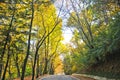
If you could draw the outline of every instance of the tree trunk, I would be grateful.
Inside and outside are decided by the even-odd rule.
[[[43,72],[43,74],[47,74],[48,73],[47,69],[48,65],[48,61],[49,60],[45,59],[45,64]]]
[[[18,55],[16,55],[15,66],[16,64],[17,72],[17,77],[20,77],[20,69],[18,63]]]
[[[10,80],[11,80],[12,76],[11,71],[11,60],[10,58],[9,65],[9,70],[8,71]]]
[[[50,66],[49,74],[51,75],[55,74],[54,73],[53,63],[51,61]]]
[[[13,12],[12,18],[9,25],[10,25],[8,29],[6,37],[4,46],[2,50],[2,53],[0,57],[0,61],[3,61],[4,56],[7,44],[8,44],[8,42],[10,35],[10,30],[12,26],[14,18],[15,13],[15,9]],[[4,65],[0,64],[0,79],[2,75],[2,66]]]
[[[44,57],[45,63],[44,61],[45,64],[44,65],[43,74],[47,74],[47,47],[46,40],[44,44],[45,46],[45,59]]]
[[[7,71],[8,63],[10,58],[10,54],[9,51],[11,50],[8,50],[7,62],[6,63],[3,75],[1,80],[5,80],[5,76]]]
[[[39,67],[40,67],[39,64],[40,63],[39,60],[39,54],[37,58],[37,63],[36,74],[36,78],[40,77],[39,76],[39,70],[40,72]]]
[[[34,66],[33,64],[32,76],[32,80],[34,80],[35,72],[36,61],[38,52],[38,48],[37,48],[35,53],[34,64],[33,62]]]
[[[31,22],[29,30],[29,33],[28,44],[26,58],[25,56],[24,63],[22,69],[22,73],[21,80],[24,80],[25,72],[28,59],[30,52],[30,46],[31,34],[32,27],[34,16],[34,0],[32,0],[32,7],[31,5],[32,9],[32,15]]]

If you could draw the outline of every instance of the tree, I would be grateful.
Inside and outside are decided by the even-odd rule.
[[[0,61],[4,61],[3,60],[5,53],[8,42],[10,42],[10,34],[12,26],[15,13],[15,8],[13,6],[12,11],[13,9],[13,13],[11,17],[11,18],[7,32],[7,34],[5,34],[6,38],[5,37],[5,42],[3,46],[2,53],[1,51],[2,54],[0,56]],[[2,70],[2,64],[0,64],[0,76],[1,78]],[[6,67],[7,69],[8,63],[8,62],[7,60]],[[4,73],[3,78],[4,80],[5,75]],[[3,17],[3,18],[7,18],[5,17],[7,16]],[[3,72],[6,73],[6,71]],[[3,4],[4,6],[4,3]],[[4,23],[4,25],[5,25],[5,24]]]
[[[89,1],[77,1],[69,0],[71,1],[71,5],[73,9],[73,12],[71,13],[67,23],[68,27],[73,27],[79,34],[78,33],[78,38],[74,37],[73,38],[72,42],[73,44],[73,50],[75,46],[75,51],[78,47],[77,53],[80,53],[79,58],[81,58],[82,63],[88,67],[94,64],[96,64],[100,62],[101,61],[105,61],[105,57],[106,55],[110,55],[110,53],[112,53],[113,48],[109,49],[111,48],[109,47],[113,39],[112,36],[115,32],[111,31],[114,32],[111,34],[108,32],[114,29],[110,28],[111,23],[114,23],[113,18],[116,20],[114,16],[118,15],[119,9],[118,10],[118,5],[115,4],[113,0],[113,2],[111,1],[106,1],[98,0],[100,1],[95,0]],[[85,45],[83,47],[84,50],[82,52],[82,48],[80,48],[85,42]],[[83,53],[84,55],[81,57],[80,57]],[[82,41],[83,41],[81,45],[80,42]],[[75,52],[74,50],[73,54]],[[76,34],[73,35],[75,36]],[[110,37],[111,35],[111,39]],[[75,7],[76,6],[78,7]],[[112,8],[113,7],[115,8]]]
[[[22,69],[22,73],[21,80],[24,80],[24,78],[26,67],[27,62],[29,54],[30,54],[30,46],[31,34],[33,22],[34,16],[34,0],[32,0],[31,4],[33,5],[31,5],[32,11],[32,15],[30,24],[29,33],[28,44],[26,58],[25,56],[24,63]]]
[[[0,21],[0,39],[1,37],[0,43],[1,41],[0,47],[0,51],[3,51],[4,53],[5,54],[0,54],[1,59],[0,61],[2,62],[3,68],[4,72],[1,71],[3,78],[10,79],[21,76],[21,80],[25,79],[24,78],[24,76],[30,75],[32,72],[32,68],[33,68],[33,74],[36,72],[37,72],[36,76],[40,72],[35,71],[36,67],[36,61],[37,63],[37,68],[41,67],[38,65],[42,65],[43,67],[41,68],[44,68],[43,64],[38,63],[43,61],[42,60],[41,56],[45,57],[41,54],[42,52],[43,51],[39,51],[44,47],[43,43],[46,42],[47,53],[48,57],[47,59],[49,60],[52,58],[56,58],[52,56],[55,56],[57,53],[58,43],[60,42],[60,38],[62,33],[61,31],[62,21],[59,17],[60,16],[60,12],[57,16],[55,8],[53,4],[54,1],[49,0],[47,1],[27,1],[23,0],[7,1],[5,0],[4,2],[0,3],[1,4],[0,7],[2,9],[0,12],[0,16],[1,20]],[[8,44],[11,44],[9,45],[10,49],[10,55],[8,55]],[[31,49],[31,45],[33,41],[35,45],[34,47],[33,45],[33,50]],[[48,38],[50,42],[48,44]],[[10,56],[8,59],[7,56]],[[56,42],[52,42],[52,40],[54,41]],[[48,54],[48,50],[50,51]],[[30,66],[34,66],[32,67],[28,67]],[[46,12],[47,10],[48,12],[48,13]],[[13,14],[14,11],[14,16]],[[60,34],[55,34],[58,33]],[[41,59],[38,58],[40,57]],[[22,70],[22,75],[21,73]],[[3,61],[2,59],[3,57]],[[4,64],[3,62],[4,60]]]
[[[36,43],[37,41],[36,46],[36,48],[34,60],[33,71],[32,70],[33,76],[32,74],[32,79],[34,79],[35,71],[36,62],[40,59],[37,59],[37,57],[39,54],[38,55],[39,51],[39,50],[43,44],[44,42],[45,46],[45,50],[44,48],[45,52],[45,65],[43,73],[44,74],[48,71],[46,71],[48,63],[48,59],[47,58],[50,51],[48,51],[50,43],[49,41],[52,36],[57,36],[52,33],[59,31],[60,33],[61,31],[60,32],[61,26],[61,19],[60,21],[59,16],[56,16],[55,9],[53,4],[48,5],[48,7],[46,4],[42,4],[44,5],[38,6],[38,9],[40,9],[40,11],[36,11],[36,12],[35,16],[36,14],[34,25],[39,27],[37,28],[41,30],[39,31],[38,29],[38,37]],[[41,22],[39,25],[36,21],[36,20]],[[43,34],[41,32],[42,30]],[[39,19],[37,18],[40,17]],[[46,13],[47,12],[49,13]]]

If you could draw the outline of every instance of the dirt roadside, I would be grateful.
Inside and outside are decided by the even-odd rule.
[[[72,76],[81,80],[97,80],[89,77],[86,77],[78,75],[72,75]]]

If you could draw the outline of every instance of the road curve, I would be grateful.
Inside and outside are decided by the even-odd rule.
[[[44,77],[39,80],[81,80],[67,75],[49,75],[51,76]]]

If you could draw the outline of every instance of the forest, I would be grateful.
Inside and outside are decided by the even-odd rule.
[[[30,76],[32,80],[36,80],[40,76],[47,74],[51,75],[58,74],[63,74],[70,75],[74,73],[81,74],[87,74],[103,76],[107,77],[112,78],[120,79],[120,22],[120,0],[0,0],[0,57],[0,80],[14,80],[18,78],[21,80],[25,80],[25,77]],[[63,42],[67,37],[63,36],[68,29],[70,30],[72,36],[68,36],[72,39],[68,42]]]

